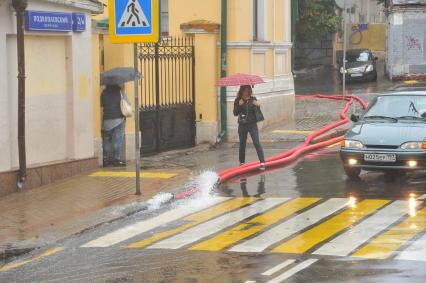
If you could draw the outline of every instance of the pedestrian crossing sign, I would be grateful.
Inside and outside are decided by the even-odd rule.
[[[159,38],[159,0],[109,0],[109,22],[110,40],[114,43],[147,43],[158,42]]]

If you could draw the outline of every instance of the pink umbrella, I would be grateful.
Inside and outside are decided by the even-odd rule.
[[[221,78],[218,82],[218,86],[224,87],[227,86],[235,86],[250,85],[254,85],[258,84],[265,83],[263,79],[259,76],[255,75],[251,75],[239,73],[223,78]]]

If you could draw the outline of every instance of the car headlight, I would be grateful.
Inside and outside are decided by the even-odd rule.
[[[372,65],[368,65],[366,68],[365,72],[372,72],[374,70],[374,66]]]
[[[360,149],[364,148],[364,146],[361,142],[353,140],[343,140],[341,145],[343,149],[344,148],[347,148]]]
[[[343,74],[343,73],[347,73],[347,69],[345,72],[342,66],[340,69],[340,73]]]
[[[426,149],[426,142],[408,142],[401,145],[401,148],[407,150],[411,150]]]

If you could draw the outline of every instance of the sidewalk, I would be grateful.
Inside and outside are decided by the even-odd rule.
[[[326,99],[307,98],[305,99],[296,99],[296,106],[295,121],[292,123],[287,123],[280,125],[276,125],[263,129],[261,133],[261,138],[263,142],[303,142],[312,132],[321,128],[329,124],[340,120],[339,112],[346,106],[347,101],[330,100]],[[347,113],[348,118],[351,114],[361,110],[358,103],[354,103]],[[346,124],[330,132],[333,133],[340,134],[350,127],[350,124]]]
[[[130,167],[123,170],[110,168],[71,178],[36,189],[11,194],[5,197],[0,198],[1,215],[0,220],[0,262],[8,257],[19,254],[44,245],[67,237],[103,223],[109,222],[136,212],[142,210],[144,206],[144,202],[160,192],[169,191],[177,189],[187,181],[190,175],[190,170],[181,167],[169,170],[158,170],[142,171],[142,196],[135,196],[134,170]]]
[[[71,178],[35,189],[11,194],[0,199],[1,214],[0,221],[0,262],[4,259],[65,238],[104,223],[110,222],[142,210],[146,207],[145,202],[158,193],[176,190],[188,181],[191,175],[208,168],[217,172],[237,165],[238,144],[227,143],[212,147],[208,145],[201,145],[191,149],[166,152],[142,159],[142,196],[135,196],[134,172],[132,167],[121,170],[109,168]],[[293,124],[280,125],[263,130],[261,134],[267,156],[276,155],[303,142],[306,137],[310,132],[335,121],[339,120],[339,113],[344,106],[343,102],[320,99],[298,99],[296,103],[296,118]],[[247,151],[247,160],[253,160],[258,158],[251,144]]]

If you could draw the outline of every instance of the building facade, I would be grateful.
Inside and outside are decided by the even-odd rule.
[[[408,1],[397,0],[388,2],[388,8],[389,12],[388,19],[387,47],[386,66],[386,72],[392,80],[403,80],[413,78],[426,78],[426,1],[416,1],[412,0]]]
[[[292,120],[294,113],[294,91],[291,56],[291,0],[227,0],[227,25],[223,27],[221,16],[222,11],[221,1],[213,0],[180,0],[176,1],[166,0],[161,0],[161,33],[165,41],[175,38],[191,39],[194,43],[195,77],[194,76],[196,139],[196,143],[216,143],[221,129],[220,124],[223,116],[220,112],[220,90],[217,86],[217,82],[220,77],[221,66],[220,29],[226,27],[227,35],[227,74],[244,73],[261,75],[267,83],[254,87],[255,94],[260,101],[264,110],[266,121],[259,126],[264,127],[270,124]],[[100,53],[104,54],[101,60],[105,69],[118,66],[131,66],[133,62],[133,45],[119,44],[110,44],[106,34],[101,40],[104,50]],[[237,140],[237,123],[232,114],[233,103],[238,89],[230,86],[227,90],[227,140]],[[134,126],[133,121],[129,120],[126,129],[126,148],[130,158],[133,154]],[[100,113],[95,113],[95,128],[99,129],[101,118]],[[126,87],[126,91],[132,98],[133,86],[129,83]],[[141,86],[152,83],[147,75],[141,82]],[[104,15],[95,18],[99,21],[105,20],[108,16],[106,12]],[[147,133],[141,132],[142,140]],[[142,74],[151,71],[142,69]]]
[[[100,13],[103,8],[99,2],[88,0],[73,1],[69,0],[29,0],[26,14],[25,49],[26,73],[26,139],[28,174],[28,187],[44,184],[45,180],[52,180],[72,174],[71,167],[87,168],[93,166],[93,121],[92,96],[93,90],[92,51],[91,17],[93,13]],[[17,114],[17,74],[16,17],[10,1],[0,0],[0,82],[0,149],[1,153],[0,164],[0,193],[15,188],[16,169],[18,165]],[[74,175],[80,171],[74,168]],[[43,179],[43,173],[50,176]],[[56,165],[60,167],[58,172]]]

